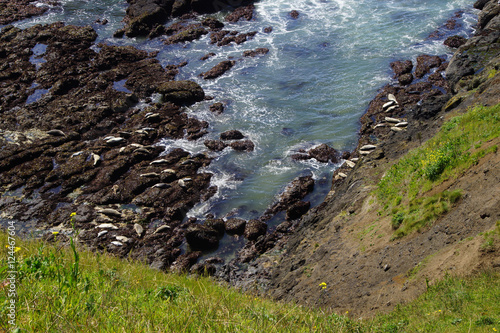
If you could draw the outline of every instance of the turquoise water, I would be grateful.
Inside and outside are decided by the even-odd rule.
[[[292,161],[289,156],[300,149],[307,149],[324,142],[341,151],[353,149],[356,145],[359,119],[378,89],[391,81],[390,61],[416,58],[418,54],[425,53],[450,56],[450,50],[442,45],[442,40],[426,40],[427,36],[442,25],[460,8],[466,12],[458,21],[462,26],[458,34],[471,34],[475,18],[471,0],[386,0],[266,0],[256,3],[256,18],[252,21],[225,25],[227,29],[243,32],[258,31],[254,39],[243,44],[218,47],[210,44],[208,36],[187,45],[166,46],[158,39],[150,41],[142,39],[114,39],[111,34],[123,25],[122,21],[126,8],[126,1],[76,1],[62,0],[62,6],[53,7],[44,16],[16,23],[21,28],[38,23],[47,23],[62,20],[69,24],[84,25],[91,24],[99,34],[98,42],[120,45],[131,45],[150,51],[159,51],[158,59],[165,65],[188,61],[188,65],[182,68],[177,78],[196,80],[215,101],[198,103],[187,110],[189,114],[210,123],[210,134],[196,142],[163,140],[166,150],[181,147],[192,152],[206,151],[203,140],[218,137],[221,132],[230,129],[238,129],[256,143],[256,151],[249,153],[237,153],[228,148],[221,153],[213,154],[214,162],[205,170],[214,174],[213,184],[219,186],[219,191],[214,198],[195,207],[188,215],[200,217],[210,211],[221,218],[229,213],[245,218],[258,218],[289,182],[298,176],[312,174],[317,181],[316,191],[308,198],[315,204],[320,203],[330,188],[332,171],[339,166],[311,161],[301,162]],[[212,81],[201,80],[198,75],[231,56],[237,61],[236,66],[224,76]],[[269,55],[253,58],[242,58],[243,51],[259,47],[270,48]],[[228,104],[223,115],[214,115],[208,109],[210,104],[219,101]],[[287,15],[292,9],[300,12],[298,20],[293,20]],[[204,62],[198,59],[210,51],[217,55]],[[104,26],[92,23],[105,17],[110,23]],[[273,33],[262,33],[264,27],[273,27]]]

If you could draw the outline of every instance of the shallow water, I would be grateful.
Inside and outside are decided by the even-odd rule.
[[[312,174],[317,181],[316,190],[308,199],[315,205],[320,203],[330,188],[332,171],[338,166],[311,161],[301,162],[292,161],[289,156],[300,149],[307,149],[325,142],[340,151],[353,149],[356,145],[360,117],[379,88],[391,81],[390,62],[395,60],[416,59],[417,55],[424,53],[450,56],[450,50],[441,44],[446,35],[438,40],[426,39],[429,34],[439,28],[460,9],[464,9],[463,17],[457,20],[461,27],[452,33],[466,36],[471,33],[475,19],[471,0],[386,0],[264,0],[256,3],[256,18],[252,21],[225,25],[227,29],[243,32],[259,31],[255,38],[243,44],[220,47],[210,44],[208,35],[197,41],[183,45],[165,46],[159,38],[151,41],[133,38],[114,39],[112,33],[123,26],[122,20],[126,9],[126,1],[114,0],[61,0],[62,6],[53,7],[43,16],[16,23],[21,29],[35,24],[59,21],[77,25],[92,25],[99,35],[98,41],[118,45],[131,45],[150,51],[159,51],[158,59],[165,65],[188,61],[188,65],[180,69],[177,79],[196,80],[215,101],[198,103],[187,110],[191,115],[210,122],[209,134],[198,141],[176,140],[162,140],[168,150],[179,146],[191,152],[205,151],[203,140],[217,138],[220,133],[229,129],[238,129],[256,144],[256,151],[249,153],[234,152],[229,148],[221,153],[213,154],[215,159],[205,171],[214,173],[213,184],[219,186],[219,193],[207,202],[199,204],[189,212],[189,216],[201,217],[209,211],[219,217],[231,214],[245,218],[255,218],[261,215],[290,181],[301,175]],[[201,80],[198,75],[231,56],[238,62],[229,73],[215,80]],[[242,58],[243,51],[265,46],[271,50],[267,55],[254,58]],[[210,103],[223,101],[227,107],[222,115],[214,115],[208,109]],[[198,59],[211,51],[217,55],[204,62]],[[294,20],[289,17],[290,10],[299,10],[299,18]],[[103,26],[93,22],[107,18],[109,23]],[[124,90],[123,82],[116,82],[116,90]],[[272,26],[273,33],[263,33],[263,29]]]

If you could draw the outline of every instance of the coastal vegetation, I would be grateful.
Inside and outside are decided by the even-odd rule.
[[[459,200],[462,195],[460,189],[445,191],[432,195],[428,194],[430,190],[449,179],[455,179],[472,166],[478,163],[481,158],[498,150],[498,146],[490,142],[500,135],[500,104],[488,107],[484,106],[476,106],[464,114],[456,116],[445,122],[437,135],[423,144],[420,148],[413,150],[394,164],[381,179],[375,192],[377,197],[383,208],[381,212],[387,212],[391,217],[394,233],[393,238],[399,238],[428,226],[443,214],[447,213],[452,205]]]
[[[207,278],[167,273],[152,269],[141,263],[118,259],[105,253],[101,254],[79,249],[71,241],[69,247],[59,242],[56,234],[56,242],[49,243],[38,240],[16,240],[17,252],[17,318],[18,332],[263,332],[438,332],[494,332],[500,328],[500,275],[489,271],[466,279],[448,276],[442,281],[428,287],[427,292],[414,302],[397,307],[393,312],[368,319],[355,318],[347,311],[340,315],[292,304],[285,304],[242,293]],[[2,287],[0,294],[2,310],[1,326],[6,327],[7,318],[4,311],[8,304],[5,279],[8,271],[6,259],[2,259],[0,266]],[[315,287],[317,294],[326,293],[333,287],[323,282]],[[2,233],[0,237],[5,244],[7,235]],[[2,258],[6,258],[6,249],[2,248]]]

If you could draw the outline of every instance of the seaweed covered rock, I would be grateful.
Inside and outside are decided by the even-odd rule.
[[[175,104],[193,104],[203,100],[205,96],[203,89],[194,81],[182,80],[184,81],[174,81],[166,82],[158,86],[157,91],[162,94],[165,101],[171,102]]]
[[[148,35],[154,26],[164,23],[171,14],[174,0],[164,0],[160,1],[156,0],[127,0],[130,4],[126,13],[127,14],[126,19],[128,24],[125,33],[128,37],[143,36]]]
[[[225,221],[225,229],[228,234],[233,235],[233,234],[240,235],[244,233],[246,224],[247,223],[245,220],[237,218],[231,218]]]
[[[217,248],[219,243],[219,232],[205,225],[194,224],[187,228],[185,236],[186,240],[189,245],[191,249],[200,250],[207,250]]]
[[[267,225],[266,223],[259,220],[254,219],[248,221],[245,227],[244,236],[249,240],[255,240],[260,236],[265,234],[267,230]]]
[[[213,79],[217,78],[221,76],[228,71],[234,66],[236,62],[231,60],[227,60],[221,62],[208,71],[200,74],[200,76],[204,79]]]

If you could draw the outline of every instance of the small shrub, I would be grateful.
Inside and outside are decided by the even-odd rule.
[[[157,298],[165,300],[172,301],[176,299],[183,290],[182,288],[175,286],[167,285],[169,286],[159,287],[155,290],[154,297]]]
[[[404,213],[403,212],[399,212],[394,215],[393,216],[391,222],[392,228],[395,230],[399,228],[403,222],[405,217]]]
[[[482,317],[475,321],[475,325],[479,326],[483,326],[492,325],[496,324],[496,320],[490,317],[484,316],[482,316]]]

